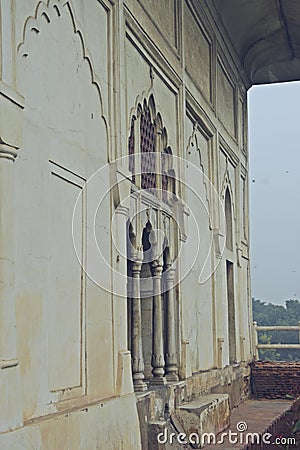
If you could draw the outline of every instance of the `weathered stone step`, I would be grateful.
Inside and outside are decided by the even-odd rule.
[[[182,430],[178,430],[170,420],[165,421],[152,421],[148,423],[148,450],[178,450],[191,449],[190,445],[184,443],[182,437]]]
[[[230,419],[229,394],[207,394],[198,399],[192,401],[177,407],[176,411],[176,415],[183,428],[186,435],[186,441],[194,448],[201,448],[202,437],[204,433],[212,433],[216,435],[229,427],[230,423]]]

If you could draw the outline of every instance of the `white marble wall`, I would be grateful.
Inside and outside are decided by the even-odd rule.
[[[1,65],[0,98],[1,246],[0,391],[6,405],[0,415],[0,431],[16,430],[0,436],[0,448],[82,449],[101,448],[140,448],[139,427],[131,377],[130,357],[127,340],[126,282],[119,277],[119,273],[126,275],[125,240],[126,211],[118,216],[113,227],[111,221],[115,206],[130,192],[127,167],[113,165],[101,180],[100,189],[108,192],[96,221],[96,232],[100,247],[111,270],[104,289],[94,284],[78,263],[72,240],[72,217],[74,204],[86,181],[96,170],[127,154],[131,119],[139,104],[152,95],[174,156],[187,160],[176,164],[177,194],[194,213],[200,232],[199,252],[191,271],[175,291],[176,342],[180,375],[216,368],[218,364],[218,337],[223,339],[222,367],[229,363],[228,315],[225,262],[226,257],[234,262],[237,361],[251,359],[250,337],[248,235],[246,100],[245,88],[236,68],[238,63],[226,47],[210,14],[201,14],[202,2],[198,10],[188,1],[149,2],[133,0],[114,2],[108,0],[72,1],[1,0]],[[224,255],[212,276],[199,285],[199,269],[203,265],[210,246],[209,236],[218,236],[218,222],[227,187],[232,195],[233,227],[233,252]],[[82,244],[79,257],[101,277],[102,268],[94,258],[87,236],[93,225],[89,213],[89,196],[81,195],[81,219],[77,237]],[[185,236],[172,236],[183,253],[175,276],[180,277],[189,261],[186,249],[195,238],[189,215],[185,213]],[[198,180],[207,196],[202,204],[184,185],[192,174],[191,163],[205,174]],[[148,375],[150,371],[150,345],[145,345]],[[211,196],[209,184],[214,187],[220,198],[220,204]],[[116,176],[116,166],[121,184],[112,190],[111,185]],[[149,323],[150,308],[145,307],[143,321]],[[118,246],[111,241],[112,232],[117,236]],[[143,338],[151,334],[148,328]]]

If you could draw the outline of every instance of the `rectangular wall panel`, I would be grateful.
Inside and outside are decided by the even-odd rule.
[[[235,124],[235,100],[234,87],[228,75],[220,61],[218,61],[217,68],[217,112],[219,117],[222,121],[226,128],[234,138],[236,133]]]
[[[187,6],[185,6],[184,19],[184,33],[186,69],[195,84],[200,90],[207,100],[211,102],[211,56],[212,48],[210,39],[204,30],[199,24],[192,12]]]
[[[49,388],[53,391],[82,386],[82,357],[84,338],[83,334],[84,328],[83,318],[84,306],[84,279],[81,267],[76,255],[73,245],[72,232],[72,218],[74,206],[81,189],[82,180],[58,167],[53,166],[50,177],[50,234],[51,238],[50,249],[50,286],[48,303],[49,313],[48,353],[49,375]],[[82,210],[80,235],[76,238],[80,240],[79,252],[82,252],[83,234],[84,227],[83,218],[83,198],[81,198]]]
[[[155,0],[139,0],[143,7],[159,30],[162,35],[170,41],[176,49],[178,44],[177,39],[177,32],[178,34],[176,19],[176,15],[178,7],[177,4],[177,0],[165,0],[162,2]]]

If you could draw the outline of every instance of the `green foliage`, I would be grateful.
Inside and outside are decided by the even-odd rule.
[[[274,361],[278,360],[279,357],[280,359],[280,354],[277,349],[260,349],[259,352],[259,358],[262,360],[270,360]],[[269,332],[261,332],[263,333],[259,335],[259,343],[264,344],[270,344],[271,342],[271,336],[267,333]]]
[[[264,302],[258,299],[253,299],[252,303],[253,307],[253,319],[260,326],[297,326],[300,319],[300,302],[296,299],[291,299],[286,301],[284,306]],[[259,343],[280,343],[295,344],[299,343],[299,331],[265,331],[263,332],[258,332],[258,339]],[[266,349],[264,350],[260,350],[259,355],[260,359],[264,360],[287,361],[300,360],[300,349]]]

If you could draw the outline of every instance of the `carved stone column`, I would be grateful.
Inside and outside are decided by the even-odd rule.
[[[166,313],[167,317],[166,324],[167,328],[166,333],[166,379],[169,381],[178,381],[177,355],[176,342],[176,333],[175,326],[176,320],[175,309],[174,288],[173,290],[174,283],[175,271],[167,267],[164,273],[164,277],[166,292]]]
[[[144,364],[142,342],[142,323],[141,310],[140,287],[140,276],[142,261],[136,260],[131,262],[132,288],[132,319],[131,342],[132,366],[134,390],[137,392],[142,392],[148,389],[144,379]]]
[[[166,380],[164,376],[164,367],[165,363],[164,359],[163,342],[162,308],[161,285],[162,270],[163,268],[161,264],[158,260],[152,261],[151,267],[153,283],[153,300],[152,323],[152,362],[151,360],[153,377],[149,383],[156,385],[161,385],[166,383]]]

